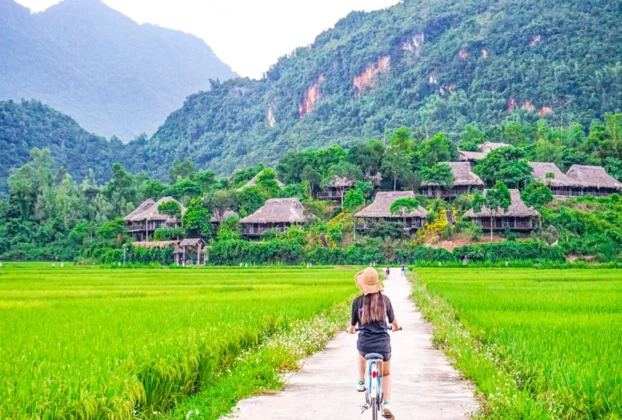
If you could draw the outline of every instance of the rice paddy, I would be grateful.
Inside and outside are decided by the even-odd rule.
[[[416,268],[415,273],[415,298],[425,315],[434,325],[436,342],[454,359],[457,367],[474,382],[488,401],[482,415],[493,418],[618,419],[622,417],[622,270],[595,270],[477,269],[432,269]]]
[[[206,383],[215,384],[227,375],[243,355],[289,330],[292,326],[328,311],[354,294],[353,270],[306,269],[109,269],[5,264],[0,271],[0,419],[40,418],[118,418],[146,417],[172,412],[179,403],[202,390]]]

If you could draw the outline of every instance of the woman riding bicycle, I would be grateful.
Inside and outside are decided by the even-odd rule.
[[[353,335],[356,331],[357,324],[360,331],[357,343],[357,349],[359,353],[357,362],[358,374],[357,391],[362,392],[366,391],[364,381],[366,364],[365,355],[371,353],[380,353],[384,359],[382,366],[382,391],[384,396],[383,413],[386,418],[394,417],[390,406],[391,388],[390,365],[391,353],[391,347],[387,321],[393,326],[393,330],[397,331],[399,327],[394,315],[392,305],[388,297],[382,294],[383,288],[379,281],[377,271],[372,268],[367,268],[355,275],[355,282],[363,294],[355,299],[352,306],[352,317],[348,332]]]

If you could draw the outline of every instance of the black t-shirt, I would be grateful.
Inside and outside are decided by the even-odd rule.
[[[352,310],[351,325],[359,325],[358,327],[362,329],[359,333],[357,344],[357,349],[362,353],[380,353],[385,354],[391,352],[390,341],[390,337],[387,330],[388,326],[387,321],[391,324],[394,320],[394,313],[390,299],[386,296],[382,295],[386,310],[387,320],[377,321],[364,325],[360,324],[360,319],[363,308],[364,299],[370,299],[365,296],[360,296],[355,299],[352,305]]]

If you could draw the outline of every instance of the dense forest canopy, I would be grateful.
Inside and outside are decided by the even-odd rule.
[[[188,209],[181,219],[181,228],[156,230],[155,239],[161,240],[200,236],[208,240],[216,263],[235,264],[252,255],[256,262],[278,262],[299,263],[303,257],[323,263],[365,263],[369,259],[381,261],[403,258],[407,262],[422,252],[430,258],[442,258],[435,251],[418,249],[417,245],[430,244],[458,233],[475,238],[482,237],[481,228],[462,217],[466,211],[481,204],[484,197],[467,193],[449,202],[417,195],[417,201],[429,211],[426,224],[413,239],[406,237],[399,223],[380,223],[373,226],[365,237],[353,238],[354,214],[373,199],[375,192],[397,190],[418,192],[423,182],[452,185],[453,175],[443,163],[457,158],[458,146],[441,132],[431,135],[430,140],[416,135],[406,126],[387,134],[387,143],[374,140],[359,143],[347,149],[338,146],[289,152],[279,160],[274,169],[260,165],[246,168],[229,177],[220,177],[212,171],[199,171],[191,159],[175,160],[166,172],[167,184],[142,172],[133,176],[119,164],[112,164],[109,178],[102,184],[90,169],[83,178],[74,176],[56,162],[48,149],[31,149],[29,161],[9,175],[9,198],[0,201],[0,260],[61,258],[67,260],[118,262],[129,239],[123,218],[145,200],[172,196]],[[554,201],[548,186],[534,179],[528,161],[555,162],[563,171],[573,164],[603,165],[613,177],[622,180],[622,114],[607,114],[605,120],[593,122],[589,128],[576,125],[563,129],[552,127],[543,119],[534,124],[513,123],[482,130],[470,124],[462,130],[460,147],[472,148],[492,139],[510,144],[491,152],[472,169],[489,185],[504,191],[519,185],[523,202],[540,209],[543,226],[531,236],[538,244],[507,245],[512,253],[504,258],[565,259],[564,255],[579,255],[606,261],[619,259],[622,246],[621,196]],[[269,198],[299,198],[311,218],[303,230],[294,229],[284,234],[265,232],[260,246],[241,240],[239,219],[235,217],[222,218],[230,210],[242,217],[252,214]],[[331,185],[337,177],[354,186],[333,206],[316,199],[317,193]],[[131,261],[171,263],[172,253],[132,248]],[[561,248],[541,248],[551,241],[551,225],[561,241]],[[161,210],[178,214],[178,208],[168,209],[163,206]],[[455,224],[448,223],[448,210],[453,216]],[[489,258],[480,253],[472,258]],[[213,224],[212,216],[223,222]],[[443,254],[446,259],[459,254]],[[253,178],[253,185],[242,189]]]
[[[71,118],[36,101],[28,101],[20,102],[6,101],[0,103],[0,148],[2,155],[0,162],[0,197],[8,192],[7,179],[11,169],[17,169],[30,160],[29,153],[32,148],[48,149],[55,163],[55,169],[62,166],[76,179],[81,181],[92,169],[98,182],[102,183],[110,179],[112,162],[123,161],[123,146],[120,140],[114,138],[110,141],[89,133],[83,129]]]
[[[146,157],[129,166],[134,171],[144,170],[161,178],[175,158],[191,157],[200,169],[210,168],[221,174],[261,162],[273,163],[287,151],[324,147],[333,144],[347,146],[368,138],[385,139],[388,133],[402,126],[412,127],[417,136],[429,138],[433,132],[443,131],[451,140],[456,140],[466,123],[473,123],[482,129],[511,122],[534,122],[544,117],[551,126],[567,127],[574,123],[589,125],[591,120],[622,109],[622,32],[617,29],[622,16],[622,1],[598,0],[588,2],[576,0],[515,0],[502,2],[485,0],[406,0],[391,8],[370,13],[354,12],[318,37],[311,46],[300,48],[277,62],[261,80],[238,79],[213,83],[211,91],[190,96],[183,107],[171,115],[150,141],[133,143],[134,155]]]
[[[65,0],[41,13],[31,14],[28,9],[11,0],[0,0],[0,100],[37,99],[73,117],[86,129],[108,137],[115,135],[127,141],[144,132],[152,135],[170,113],[181,105],[187,96],[210,87],[209,78],[225,80],[236,75],[221,61],[203,41],[191,35],[147,24],[140,25],[98,0]]]

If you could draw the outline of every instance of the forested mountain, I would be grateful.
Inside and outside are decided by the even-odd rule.
[[[313,44],[299,49],[278,61],[262,80],[236,79],[213,84],[211,91],[190,96],[182,108],[171,115],[150,141],[133,143],[134,154],[146,158],[132,167],[134,171],[144,169],[163,178],[174,158],[192,157],[199,168],[211,168],[223,173],[258,162],[271,163],[287,151],[338,144],[346,145],[366,139],[384,137],[384,133],[403,125],[410,126],[422,138],[441,130],[454,139],[468,122],[483,129],[511,121],[532,122],[544,116],[551,125],[566,127],[575,122],[588,126],[592,118],[601,118],[605,112],[622,111],[622,33],[618,28],[622,17],[622,0],[507,0],[405,0],[390,9],[368,13],[355,12],[339,22],[334,28],[319,35]]]
[[[168,114],[180,106],[188,95],[210,88],[209,79],[226,79],[236,76],[229,67],[220,61],[203,41],[191,35],[147,24],[140,25],[118,12],[108,7],[100,0],[66,0],[42,13],[30,14],[29,10],[11,0],[0,0],[0,100],[37,99],[74,118],[88,130],[108,137],[115,135],[129,141],[142,132],[153,133],[164,121]]]
[[[0,162],[0,196],[7,191],[6,181],[12,168],[19,168],[31,159],[29,154],[32,148],[49,149],[57,167],[63,166],[76,181],[81,182],[92,168],[98,181],[102,182],[109,179],[112,173],[112,161],[123,161],[123,145],[120,140],[108,140],[88,133],[71,118],[56,111],[36,101],[18,103],[11,101],[0,102],[0,148],[2,155]]]

